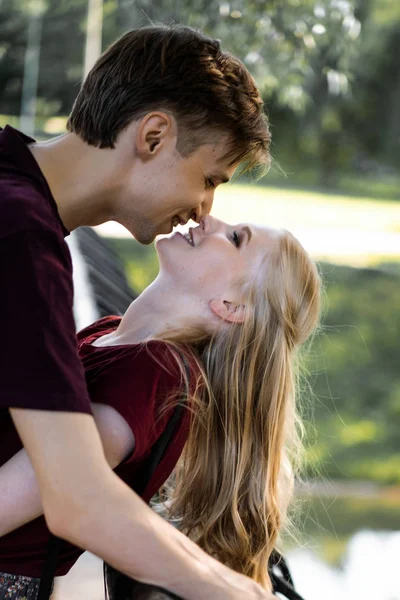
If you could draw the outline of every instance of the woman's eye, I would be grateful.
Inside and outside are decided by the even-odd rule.
[[[231,238],[234,244],[237,248],[240,246],[240,242],[241,242],[240,236],[237,231],[234,231]]]

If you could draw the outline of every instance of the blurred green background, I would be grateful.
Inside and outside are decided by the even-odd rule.
[[[312,492],[312,515],[304,518],[311,536],[323,535],[326,558],[336,561],[347,537],[361,528],[400,529],[400,292],[400,2],[396,0],[236,0],[228,1],[205,0],[0,0],[0,125],[10,123],[42,139],[61,133],[83,76],[100,50],[130,28],[155,23],[181,23],[200,28],[241,58],[254,75],[264,98],[271,123],[273,163],[270,173],[257,184],[249,178],[224,187],[216,195],[214,214],[231,222],[246,220],[291,228],[320,264],[326,285],[324,324],[307,360],[313,392],[302,400],[307,427],[307,475],[316,480]],[[154,247],[141,247],[117,228],[100,228],[123,259],[129,280],[137,293],[154,278],[158,268]]]

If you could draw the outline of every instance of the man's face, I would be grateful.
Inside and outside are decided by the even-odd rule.
[[[211,210],[216,186],[229,180],[235,171],[235,167],[229,165],[229,160],[223,158],[227,151],[227,143],[221,136],[217,142],[202,145],[187,157],[182,157],[176,149],[176,138],[164,140],[162,149],[148,160],[137,160],[134,167],[124,185],[123,194],[123,202],[120,202],[120,211],[115,218],[127,228],[141,244],[150,244],[158,234],[169,234],[175,225],[186,223],[190,218],[198,221]]]

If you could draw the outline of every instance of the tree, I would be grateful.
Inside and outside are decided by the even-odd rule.
[[[13,114],[19,114],[22,89],[22,76],[25,48],[26,44],[27,22],[27,15],[23,13],[19,4],[12,0],[3,0],[0,7],[0,113]]]
[[[336,37],[340,35],[346,38],[346,27],[340,32],[344,20],[353,14],[352,4],[343,0],[322,0],[316,9],[312,1],[287,0],[284,4],[277,0],[251,0],[245,4],[240,0],[231,3],[212,0],[130,0],[109,0],[105,5],[105,17],[104,38],[105,45],[130,28],[154,22],[170,23],[178,22],[202,29],[208,34],[221,39],[226,47],[243,59],[255,75],[267,98],[271,98],[275,92],[278,104],[297,110],[303,109],[309,99],[306,83],[310,76],[310,61],[315,54],[322,40],[321,32],[325,31]],[[67,90],[68,83],[78,80],[82,71],[83,49],[83,30],[85,26],[87,0],[49,0],[47,13],[44,18],[41,75],[41,94],[44,99],[57,100],[61,111],[70,105],[70,95]],[[11,20],[12,11],[20,19],[22,26],[26,24],[24,8],[28,0],[21,1],[19,12],[11,8],[10,0],[7,0],[8,10],[3,10],[5,20]],[[341,53],[348,53],[349,45],[347,38],[341,45]]]

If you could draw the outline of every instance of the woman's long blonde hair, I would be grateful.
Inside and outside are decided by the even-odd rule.
[[[195,332],[169,336],[169,343],[173,346],[190,343],[194,351],[201,374],[196,393],[189,400],[193,414],[189,438],[173,476],[165,487],[163,494],[169,515],[179,519],[181,529],[209,553],[231,568],[254,579],[269,589],[268,560],[287,517],[287,510],[292,494],[294,477],[298,464],[301,425],[296,408],[297,368],[298,349],[314,331],[319,321],[321,283],[317,268],[298,241],[289,232],[283,231],[275,250],[268,253],[256,278],[246,293],[248,317],[244,323],[222,328],[211,340]]]

